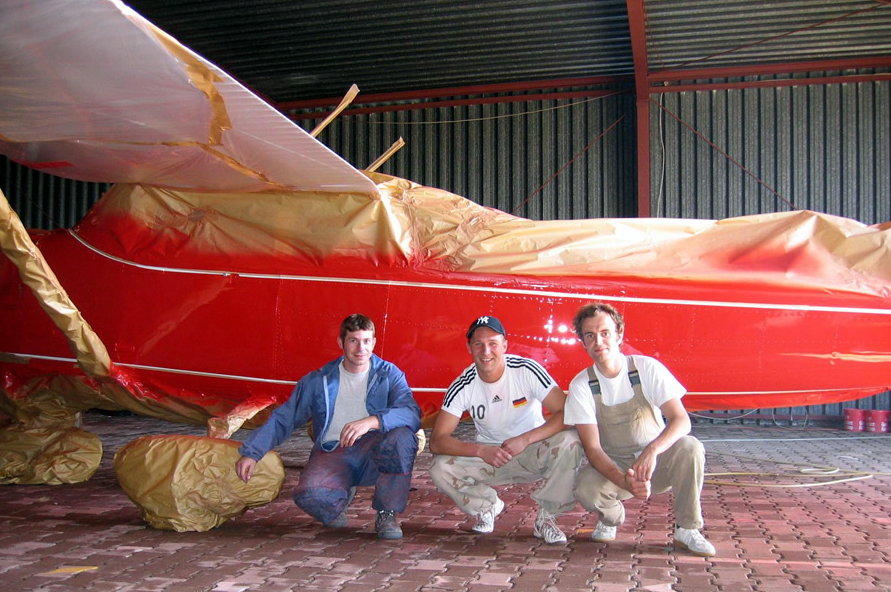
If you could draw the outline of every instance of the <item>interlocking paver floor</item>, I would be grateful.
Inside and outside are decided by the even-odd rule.
[[[891,439],[888,434],[849,433],[840,430],[697,425],[693,433],[704,442],[707,453],[707,483],[702,494],[707,534],[719,552],[715,558],[696,558],[673,546],[671,494],[626,502],[626,522],[610,545],[589,540],[596,518],[578,507],[558,520],[569,537],[568,545],[549,546],[531,536],[536,510],[528,484],[498,488],[507,508],[490,536],[470,534],[471,521],[432,485],[426,472],[432,458],[427,450],[418,455],[409,505],[401,519],[405,535],[402,541],[380,541],[374,536],[370,488],[361,488],[349,510],[349,525],[346,529],[326,530],[295,507],[290,496],[308,455],[309,439],[301,433],[278,449],[286,468],[286,482],[279,498],[205,533],[161,531],[149,527],[117,484],[111,462],[117,449],[143,434],[203,434],[203,428],[138,417],[113,417],[87,412],[83,426],[103,438],[103,463],[90,481],[72,486],[0,486],[0,587],[4,591],[37,590],[271,592],[292,590],[469,592],[538,591],[791,591],[891,591]]]

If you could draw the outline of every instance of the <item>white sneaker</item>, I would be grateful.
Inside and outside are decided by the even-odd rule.
[[[592,540],[596,542],[606,542],[613,541],[616,537],[617,527],[606,525],[602,522],[598,522],[591,536]]]
[[[535,537],[543,539],[547,544],[566,543],[567,539],[565,535],[558,526],[554,517],[543,509],[540,509],[537,516],[534,526],[533,533]]]
[[[487,534],[492,532],[494,528],[495,518],[503,511],[504,507],[503,501],[496,497],[496,501],[494,505],[487,510],[478,514],[476,517],[476,522],[472,529],[475,532],[482,534]]]
[[[686,529],[678,527],[675,532],[674,541],[681,548],[689,550],[692,554],[703,557],[710,557],[716,554],[715,548],[711,543],[706,540],[699,530],[693,529]]]

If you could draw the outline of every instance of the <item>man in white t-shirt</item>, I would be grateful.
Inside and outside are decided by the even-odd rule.
[[[550,543],[566,543],[566,538],[554,518],[576,506],[572,491],[576,472],[584,454],[575,430],[567,429],[563,422],[564,394],[540,364],[531,359],[506,353],[508,344],[501,321],[491,316],[481,316],[472,323],[467,334],[467,346],[474,362],[449,387],[431,433],[430,448],[435,456],[430,472],[434,484],[454,501],[462,511],[477,518],[472,531],[485,534],[493,531],[495,519],[505,507],[492,485],[542,481],[532,497],[540,506],[533,530],[534,535]],[[477,431],[476,442],[461,441],[453,435],[464,412],[469,412]],[[542,405],[552,414],[547,420],[543,417]]]
[[[700,500],[704,471],[705,456],[702,444],[689,434],[692,425],[680,399],[687,391],[660,362],[653,358],[639,355],[625,356],[620,350],[624,332],[624,319],[611,305],[596,303],[583,306],[574,317],[574,330],[595,364],[577,375],[571,382],[563,419],[567,425],[575,425],[590,463],[579,470],[575,488],[575,497],[587,510],[598,513],[599,521],[591,537],[598,542],[607,542],[615,539],[617,527],[626,519],[622,500],[633,498],[646,499],[652,494],[672,490],[674,494],[675,544],[700,556],[714,556],[715,548],[699,532],[703,525]]]

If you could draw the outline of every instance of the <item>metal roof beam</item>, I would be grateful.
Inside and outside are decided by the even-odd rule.
[[[884,81],[891,81],[891,72],[882,74],[829,76],[810,78],[774,79],[720,83],[710,82],[651,87],[651,93],[670,93],[724,90],[734,90],[750,88],[773,88],[797,86],[808,86],[838,84],[851,84]]]
[[[650,105],[649,96],[648,65],[646,30],[646,15],[644,0],[627,0],[627,5],[633,60],[636,96],[637,162],[638,217],[650,217],[650,177],[649,118]]]
[[[798,73],[879,68],[891,67],[891,57],[887,56],[878,57],[779,63],[692,69],[686,70],[674,70],[651,73],[646,77],[650,87],[650,92],[663,92],[657,85],[671,82],[721,78],[777,75]]]
[[[483,94],[522,92],[534,90],[601,85],[624,85],[630,82],[630,78],[626,76],[599,76],[593,77],[532,81],[444,88],[417,90],[363,95],[359,95],[353,104],[363,104],[396,101],[421,100],[436,98]],[[276,108],[283,111],[335,106],[340,102],[341,96],[320,99],[280,102],[275,104]]]

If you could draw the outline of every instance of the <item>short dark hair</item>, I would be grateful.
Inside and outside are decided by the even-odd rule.
[[[582,325],[585,320],[601,313],[605,313],[611,317],[615,323],[617,333],[623,334],[625,322],[623,316],[611,305],[599,302],[583,305],[576,314],[573,320],[573,327],[576,334],[580,340],[584,341],[582,333]]]
[[[362,314],[355,313],[343,319],[340,329],[340,339],[343,340],[348,333],[362,330],[369,331],[374,335],[375,331],[375,327],[370,318]]]

